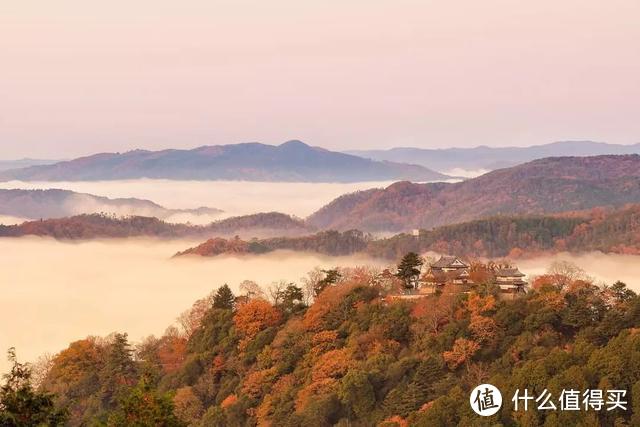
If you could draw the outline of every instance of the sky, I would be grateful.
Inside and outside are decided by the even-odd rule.
[[[412,146],[423,147],[532,145],[561,140],[594,140],[615,143],[640,143],[640,3],[636,0],[543,0],[520,2],[509,0],[372,0],[310,1],[288,0],[111,0],[7,0],[0,2],[0,158],[67,158],[103,151],[174,148],[253,141],[275,144],[294,139],[335,150]]]

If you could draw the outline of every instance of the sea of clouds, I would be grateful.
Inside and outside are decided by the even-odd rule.
[[[2,299],[0,317],[0,353],[15,345],[21,360],[34,361],[45,352],[55,353],[67,347],[70,342],[92,335],[104,336],[116,331],[127,332],[134,342],[150,334],[160,334],[175,321],[176,317],[200,298],[226,283],[234,289],[244,280],[251,280],[265,286],[280,279],[297,282],[315,267],[325,268],[361,265],[383,266],[380,261],[359,257],[327,257],[318,255],[281,252],[259,256],[202,258],[192,257],[172,259],[172,254],[194,245],[195,241],[169,241],[133,239],[71,243],[36,237],[0,238],[0,293]],[[8,367],[5,358],[0,356],[0,373]]]
[[[0,352],[14,345],[21,359],[32,361],[44,353],[54,353],[66,347],[70,342],[92,335],[104,336],[116,331],[128,332],[134,342],[150,334],[160,334],[195,301],[226,282],[233,288],[247,278],[265,286],[277,280],[298,281],[313,268],[365,265],[385,267],[387,262],[363,257],[329,257],[312,254],[274,253],[260,256],[171,259],[172,254],[201,242],[188,240],[166,241],[139,239],[75,242],[61,242],[46,238],[25,237],[21,238],[0,238],[0,296]],[[134,197],[152,200],[168,208],[192,208],[207,206],[223,209],[227,216],[275,210],[304,217],[342,194],[358,190],[385,186],[390,183],[333,184],[175,181],[161,180],[37,183],[0,183],[0,188],[60,188],[110,197]],[[530,277],[544,273],[555,260],[567,260],[581,267],[598,282],[609,284],[621,279],[634,290],[640,291],[640,257],[592,253],[581,255],[562,254],[518,261],[519,268]],[[0,217],[0,224],[21,223],[20,218]],[[7,369],[6,360],[0,356],[0,373]]]
[[[389,186],[392,182],[328,183],[281,183],[234,181],[184,181],[149,179],[87,182],[26,182],[18,181],[0,182],[0,189],[41,189],[58,188],[112,198],[122,198],[131,197],[150,200],[167,208],[178,209],[194,209],[202,206],[223,209],[225,217],[263,212],[277,211],[301,217],[306,217],[341,195],[355,191]],[[216,215],[208,218],[197,215],[179,214],[167,220],[171,222],[190,221],[196,223],[205,223],[221,217]]]
[[[225,283],[235,289],[245,278],[266,286],[275,281],[284,280],[297,282],[315,267],[325,267],[366,265],[381,268],[387,266],[387,262],[364,257],[330,257],[313,254],[297,254],[285,252],[243,257],[231,256],[208,258],[191,257],[172,259],[173,254],[197,243],[189,240],[165,241],[145,239],[124,239],[71,243],[36,237],[0,238],[0,293],[3,299],[0,314],[0,352],[14,345],[22,359],[34,361],[44,353],[54,353],[66,347],[70,342],[92,335],[105,336],[115,331],[128,332],[133,342],[151,334],[159,335],[185,310],[195,301]],[[531,277],[545,272],[554,261],[559,259],[573,262],[584,269],[598,281],[609,284],[621,279],[640,292],[640,257],[594,253],[577,256],[565,254],[517,262],[520,269]],[[7,364],[2,357],[0,361],[0,372],[6,370]]]

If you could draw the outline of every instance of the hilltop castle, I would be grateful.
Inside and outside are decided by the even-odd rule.
[[[421,277],[417,277],[409,283],[409,285],[399,297],[410,299],[432,294],[443,289],[445,285],[452,285],[455,290],[460,293],[469,292],[475,284],[490,283],[497,285],[500,289],[500,296],[506,299],[512,299],[519,295],[525,294],[527,290],[527,283],[524,279],[525,275],[515,266],[508,266],[491,263],[485,266],[472,266],[456,256],[444,256],[430,264],[427,271]],[[483,282],[476,283],[479,279]]]

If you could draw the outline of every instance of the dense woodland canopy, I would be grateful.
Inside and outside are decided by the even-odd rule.
[[[510,168],[495,170],[481,176],[456,183],[427,183],[397,182],[383,189],[374,189],[342,195],[306,219],[319,229],[335,229],[341,231],[355,229],[371,232],[405,231],[416,228],[429,228],[459,223],[499,215],[546,214],[589,209],[601,206],[618,207],[631,203],[640,203],[640,155],[619,156],[565,157],[544,158]]]
[[[596,287],[582,271],[564,263],[535,279],[529,294],[511,301],[502,300],[495,286],[481,283],[468,294],[455,293],[449,285],[436,295],[410,301],[390,297],[402,280],[391,274],[359,268],[311,272],[300,284],[281,282],[264,289],[252,282],[243,282],[237,296],[225,285],[196,303],[160,338],[151,337],[135,345],[121,332],[105,338],[90,337],[74,342],[38,368],[37,382],[22,370],[22,381],[8,381],[0,395],[2,421],[20,411],[67,418],[68,425],[147,426],[357,426],[598,425],[640,425],[640,298],[621,283]],[[510,398],[516,390],[526,388],[538,396],[546,388],[556,397],[563,388],[627,389],[628,411],[515,411]],[[468,405],[470,391],[483,381],[496,385],[504,395],[503,409],[491,417],[479,418]],[[6,406],[25,394],[33,405]]]
[[[206,225],[197,225],[177,223],[169,223],[154,217],[136,216],[120,216],[105,214],[86,214],[69,217],[25,222],[21,224],[6,226],[0,224],[0,237],[16,237],[28,235],[45,236],[63,240],[91,239],[100,238],[152,237],[169,238],[198,237],[213,235],[224,236],[232,236],[237,233],[250,232],[261,234],[292,235],[307,234],[313,229],[306,226],[302,220],[277,212],[268,212],[228,218],[216,221]]]
[[[330,255],[343,255],[361,253],[378,258],[396,260],[409,251],[420,253],[428,252],[449,253],[472,257],[510,257],[514,258],[566,251],[577,253],[595,251],[624,254],[640,254],[640,205],[631,205],[617,210],[597,209],[585,212],[568,213],[557,216],[500,216],[427,230],[420,230],[419,237],[412,234],[399,234],[389,238],[374,239],[371,235],[355,230],[342,232],[326,231],[309,236],[260,239],[245,241],[238,239],[227,240],[219,238],[210,240],[196,247],[183,251],[178,255],[191,255],[212,256],[228,253],[250,253],[259,254],[280,249],[317,252]]]
[[[379,258],[396,260],[408,251],[450,253],[472,257],[508,257],[534,256],[544,253],[601,251],[607,253],[638,254],[640,246],[640,203],[617,208],[598,208],[587,211],[541,216],[536,215],[498,216],[427,230],[420,230],[419,236],[400,234],[387,238],[378,238],[358,230],[338,231],[326,230],[311,234],[312,230],[304,221],[274,212],[229,218],[203,226],[168,223],[155,218],[134,216],[120,217],[96,214],[29,222],[13,226],[0,226],[0,237],[15,237],[29,235],[46,236],[68,240],[102,238],[151,237],[170,238],[215,236],[198,246],[181,251],[182,255],[190,254],[212,256],[228,253],[241,254],[258,254],[281,249],[287,250],[316,252],[331,255],[344,255],[360,253]],[[254,236],[258,234],[280,236],[261,238],[238,238],[239,234]]]
[[[293,237],[280,237],[264,239],[254,239],[250,241],[244,241],[238,238],[230,239],[217,238],[211,239],[197,246],[178,253],[177,256],[189,255],[214,256],[227,253],[244,254],[261,254],[281,249],[298,251],[315,252],[335,256],[352,254],[365,251],[372,237],[357,230],[351,230],[346,232],[324,231],[309,236]]]
[[[631,205],[615,210],[598,208],[587,212],[569,213],[558,216],[501,216],[441,227],[431,230],[423,230],[418,238],[403,233],[388,239],[372,241],[368,246],[366,252],[370,255],[393,259],[408,251],[450,253],[479,257],[506,257],[534,256],[544,253],[554,253],[566,251],[575,253],[597,251],[608,253],[631,254],[640,254],[640,205]]]

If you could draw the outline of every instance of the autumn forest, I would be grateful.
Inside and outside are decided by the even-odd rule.
[[[639,1],[360,1],[156,1],[0,1],[0,427],[640,427],[640,34]]]
[[[13,368],[0,392],[3,424],[15,425],[66,424],[70,425],[263,426],[355,426],[542,425],[634,425],[640,422],[640,313],[640,297],[621,282],[598,286],[576,266],[559,264],[535,279],[525,297],[504,301],[497,286],[482,282],[483,263],[474,268],[477,284],[470,293],[457,292],[454,285],[447,285],[432,296],[412,301],[393,297],[403,285],[403,276],[360,267],[310,272],[302,283],[275,283],[266,290],[249,280],[239,284],[237,295],[225,284],[194,304],[160,337],[151,337],[134,344],[123,331],[106,337],[91,337],[71,343],[68,348],[34,366],[21,364],[11,352]],[[535,394],[547,389],[558,396],[562,387],[629,390],[627,411],[575,412],[515,411],[510,401],[499,414],[480,420],[465,403],[471,389],[484,381],[496,385],[509,397],[517,389],[529,388]]]

